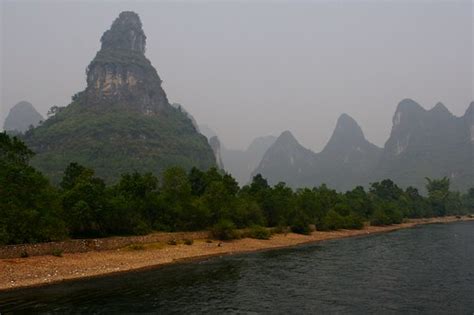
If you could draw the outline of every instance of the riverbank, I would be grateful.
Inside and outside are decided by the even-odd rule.
[[[247,238],[228,242],[210,241],[203,239],[194,239],[192,246],[181,243],[174,245],[162,242],[154,242],[128,245],[119,249],[98,251],[94,250],[74,253],[56,253],[59,257],[51,255],[35,256],[19,258],[0,259],[0,290],[5,290],[50,284],[69,280],[101,276],[141,269],[150,268],[191,260],[205,259],[209,257],[274,249],[327,240],[367,235],[392,231],[412,227],[423,224],[446,223],[461,221],[474,221],[474,218],[462,217],[442,217],[444,218],[413,219],[401,224],[381,227],[373,226],[368,226],[361,230],[345,230],[322,232],[317,231],[309,235],[303,235],[291,233],[273,235],[270,240],[260,240]],[[176,233],[176,236],[185,237],[187,233]]]

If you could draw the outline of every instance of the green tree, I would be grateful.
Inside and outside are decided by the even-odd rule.
[[[431,179],[427,177],[426,179],[427,181],[426,187],[428,191],[429,200],[433,211],[434,215],[441,216],[445,216],[448,212],[448,202],[450,195],[449,186],[450,188],[450,182],[449,178],[445,177],[441,179]]]
[[[104,218],[105,204],[105,184],[101,178],[94,177],[94,171],[72,162],[66,169],[60,185],[63,187],[62,202],[66,223],[72,236],[100,236],[106,234],[106,223]]]
[[[61,209],[57,192],[49,183],[47,179],[28,164],[33,152],[27,148],[25,144],[15,137],[10,137],[4,131],[0,136],[0,244],[7,244],[28,243],[63,239],[66,235],[66,230],[61,218]]]

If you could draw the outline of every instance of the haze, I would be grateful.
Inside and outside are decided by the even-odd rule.
[[[254,137],[272,134],[278,135],[284,130],[289,129],[304,146],[320,151],[330,136],[339,115],[346,112],[356,119],[370,141],[382,147],[389,134],[392,116],[399,101],[410,97],[428,109],[442,101],[455,115],[462,115],[473,98],[473,5],[471,1],[375,1],[223,2],[118,2],[2,1],[1,6],[2,27],[1,34],[1,125],[11,106],[22,100],[30,101],[44,116],[52,105],[65,106],[70,102],[71,96],[85,88],[85,70],[100,46],[100,37],[122,10],[132,10],[140,15],[147,38],[147,56],[156,67],[171,102],[181,103],[199,122],[215,130],[227,148],[245,148]]]

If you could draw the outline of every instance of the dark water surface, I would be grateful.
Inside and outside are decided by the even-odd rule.
[[[105,313],[109,314],[128,313],[206,313],[210,314],[233,313],[356,313],[365,314],[370,313],[385,314],[389,313],[474,314],[474,222],[462,222],[450,224],[428,225],[384,234],[330,241],[288,249],[210,259],[202,262],[184,264],[105,278],[79,281],[42,288],[0,293],[0,309],[2,313],[27,311],[37,313]]]

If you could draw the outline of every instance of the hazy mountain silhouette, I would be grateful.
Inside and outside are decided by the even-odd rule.
[[[28,130],[31,126],[35,127],[43,120],[43,116],[36,110],[32,104],[26,101],[21,101],[12,107],[9,112],[5,120],[3,129],[12,133],[22,133]]]

